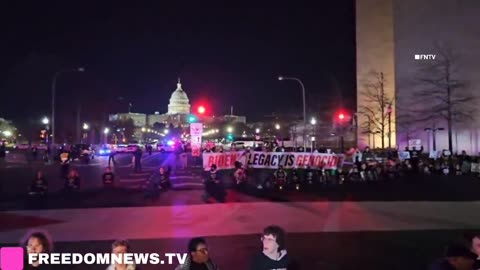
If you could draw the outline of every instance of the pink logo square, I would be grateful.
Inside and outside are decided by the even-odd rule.
[[[22,270],[24,267],[24,260],[23,256],[24,252],[23,248],[19,247],[4,247],[0,249],[0,269],[5,270]]]

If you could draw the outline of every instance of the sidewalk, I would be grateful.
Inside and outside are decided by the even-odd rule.
[[[67,209],[32,211],[14,211],[1,213],[6,219],[28,217],[44,220],[47,224],[37,226],[52,233],[57,241],[76,241],[109,240],[120,238],[138,239],[183,238],[198,236],[223,236],[257,234],[268,224],[278,224],[292,233],[373,231],[433,230],[442,229],[472,229],[480,227],[480,202],[303,202],[293,203],[251,202],[253,203],[238,203],[172,206],[128,208]],[[0,243],[10,243],[15,242],[25,233],[25,229],[0,228]]]

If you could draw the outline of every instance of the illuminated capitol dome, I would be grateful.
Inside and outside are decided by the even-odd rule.
[[[167,114],[190,114],[190,110],[191,106],[190,106],[188,97],[186,93],[182,88],[180,81],[178,78],[177,89],[172,93],[171,97],[169,101],[168,110]]]

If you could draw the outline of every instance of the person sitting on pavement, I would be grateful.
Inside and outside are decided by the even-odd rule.
[[[30,184],[29,193],[31,195],[43,195],[47,193],[48,189],[48,184],[44,177],[43,172],[39,170],[36,174],[34,179],[31,185]]]
[[[131,248],[129,243],[128,240],[116,240],[112,245],[112,254],[119,256],[121,254],[129,253]],[[106,270],[139,270],[139,269],[135,264],[131,264],[119,263],[115,262],[108,266]]]
[[[466,246],[462,244],[455,243],[447,246],[445,253],[443,258],[436,261],[431,265],[430,264],[429,270],[472,270],[475,262],[478,256],[467,248]]]
[[[476,232],[478,233],[469,233],[465,235],[465,237],[467,248],[470,248],[471,251],[476,254],[477,257],[475,262],[474,265],[474,270],[479,270],[480,268],[480,232]]]
[[[78,191],[80,188],[80,180],[78,172],[74,170],[71,170],[68,175],[65,181],[65,189],[71,191]]]
[[[102,176],[102,180],[104,185],[109,186],[113,186],[114,184],[114,182],[115,176],[110,167],[107,167],[105,170],[105,171]]]
[[[287,254],[285,242],[285,232],[280,226],[272,225],[265,228],[263,232],[261,239],[263,246],[262,252],[256,255],[252,261],[251,270],[258,270],[281,269],[287,269],[289,270],[296,269],[296,265],[295,267]]]
[[[201,238],[194,238],[189,241],[188,248],[189,255],[188,253],[185,263],[176,267],[175,270],[217,270],[219,269],[209,256],[208,248],[205,239]]]
[[[45,254],[51,253],[53,250],[53,243],[48,233],[39,231],[35,231],[27,234],[22,241],[21,246],[26,247],[27,254],[37,254],[34,258],[35,259],[32,264],[28,264],[28,260],[25,264],[24,269],[41,270],[52,269],[52,265],[40,264],[38,254]]]

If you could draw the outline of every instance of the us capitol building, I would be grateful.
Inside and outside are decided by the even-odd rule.
[[[191,113],[191,107],[189,99],[181,84],[180,79],[178,79],[177,88],[171,95],[170,100],[169,98],[168,112],[164,114],[157,112],[153,114],[133,113],[121,113],[109,115],[109,121],[112,122],[120,120],[125,120],[132,119],[136,128],[151,126],[152,127],[155,123],[159,123],[167,125],[171,124],[175,127],[188,127],[188,118]],[[224,116],[229,118],[235,122],[246,122],[246,118],[243,116],[235,116]],[[208,123],[210,119],[205,119]]]

